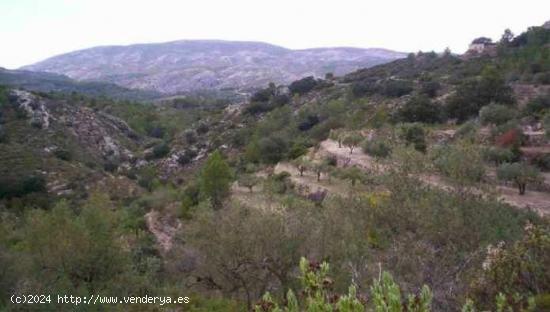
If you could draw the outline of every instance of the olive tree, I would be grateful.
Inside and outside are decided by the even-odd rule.
[[[523,163],[505,163],[498,167],[497,172],[497,177],[502,180],[509,181],[513,181],[517,185],[520,195],[524,195],[526,190],[526,184],[536,182],[539,180],[539,172],[536,168]]]
[[[349,148],[350,152],[350,154],[352,154],[354,149],[361,143],[362,139],[363,138],[359,135],[357,134],[350,134],[344,138],[342,142],[345,146]]]

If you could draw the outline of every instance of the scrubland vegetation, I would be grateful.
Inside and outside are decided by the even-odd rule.
[[[545,311],[550,309],[550,199],[549,162],[550,70],[550,30],[535,27],[515,37],[506,36],[498,43],[496,56],[459,57],[452,54],[417,53],[405,59],[325,80],[307,77],[286,87],[271,84],[253,94],[248,103],[239,106],[208,99],[173,100],[152,104],[55,94],[38,95],[54,118],[48,128],[31,126],[30,117],[7,87],[0,91],[0,309],[18,310],[10,304],[8,294],[18,292],[136,295],[190,295],[192,304],[172,308],[185,311]],[[88,307],[83,310],[156,310],[154,306]],[[67,117],[73,108],[80,124],[91,125],[84,130]],[[50,311],[72,310],[67,306],[50,306]],[[98,148],[89,144],[102,141],[109,136]]]

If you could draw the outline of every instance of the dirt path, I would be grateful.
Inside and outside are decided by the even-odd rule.
[[[178,219],[173,216],[165,215],[161,215],[158,211],[152,210],[145,215],[145,219],[147,228],[155,237],[163,252],[168,252],[172,247],[174,238],[181,225]]]
[[[550,193],[527,190],[526,195],[519,195],[515,188],[503,186],[496,186],[496,189],[499,194],[499,199],[513,206],[524,209],[531,209],[537,212],[540,216],[550,215]],[[353,165],[365,170],[373,170],[379,172],[384,171],[386,165],[379,164],[371,157],[363,153],[358,147],[350,156],[348,148],[339,148],[337,142],[330,140],[326,140],[320,143],[319,155],[331,155],[337,157],[338,162],[338,166]],[[453,186],[440,176],[432,174],[424,174],[418,176],[419,180],[429,185],[448,191],[452,190]],[[547,184],[550,178],[550,174],[542,174]]]

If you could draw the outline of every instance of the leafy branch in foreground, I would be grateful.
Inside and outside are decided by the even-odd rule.
[[[432,294],[428,286],[424,286],[420,294],[407,296],[407,300],[403,300],[399,286],[394,281],[390,273],[382,272],[380,279],[375,281],[371,289],[371,300],[370,304],[363,298],[357,295],[357,290],[354,284],[350,286],[347,294],[339,295],[332,292],[333,281],[328,276],[329,264],[325,262],[321,263],[311,262],[302,257],[300,261],[301,280],[303,289],[300,293],[301,302],[290,289],[286,296],[286,304],[280,305],[274,300],[270,293],[266,293],[254,308],[254,312],[296,312],[300,311],[323,312],[333,311],[346,312],[357,312],[366,311],[368,307],[373,311],[382,312],[396,312],[405,311],[426,312],[430,311]]]

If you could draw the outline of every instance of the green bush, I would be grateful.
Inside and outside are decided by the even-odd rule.
[[[72,158],[72,154],[69,150],[63,149],[57,149],[54,151],[54,155],[59,159],[66,161],[70,161]]]
[[[513,151],[507,148],[495,147],[484,148],[482,152],[483,156],[486,161],[493,162],[497,167],[503,163],[507,163],[512,162],[516,160],[516,156]]]
[[[550,95],[545,95],[547,96],[540,96],[528,102],[524,109],[525,113],[529,115],[538,115],[545,112],[545,111],[550,110]]]
[[[301,94],[299,95],[305,94],[309,92],[315,88],[318,84],[318,82],[313,76],[309,76],[291,83],[288,88],[292,94]]]
[[[148,160],[149,160],[162,158],[166,156],[170,153],[170,148],[168,144],[164,142],[154,146],[151,154],[147,156]]]
[[[413,85],[411,81],[401,80],[392,80],[394,79],[383,82],[381,88],[381,94],[390,97],[400,97],[409,94],[413,91]]]
[[[481,123],[485,125],[488,124],[500,125],[505,123],[513,119],[517,116],[517,112],[513,109],[508,106],[491,103],[480,110],[479,114]]]
[[[368,140],[364,142],[362,148],[365,153],[372,156],[380,158],[384,158],[388,157],[391,153],[391,149],[384,141],[377,139],[373,139],[375,140]]]
[[[480,182],[485,174],[485,167],[482,161],[482,157],[477,146],[466,143],[441,147],[440,149],[435,151],[435,158],[434,163],[439,172],[459,183],[466,184]]]
[[[398,111],[398,117],[400,121],[407,122],[414,122],[435,123],[441,121],[442,117],[442,113],[438,105],[434,103],[426,96],[416,96],[407,101]]]
[[[526,184],[536,182],[540,179],[539,175],[539,171],[535,168],[531,166],[527,165],[523,163],[505,163],[498,167],[497,172],[497,177],[502,180],[514,182],[518,188],[520,195],[524,195],[526,190]]]
[[[426,152],[427,144],[425,138],[425,133],[424,129],[420,124],[416,123],[410,124],[404,124],[401,128],[401,138],[404,139],[407,145],[412,144],[414,148],[418,151],[422,152]]]

